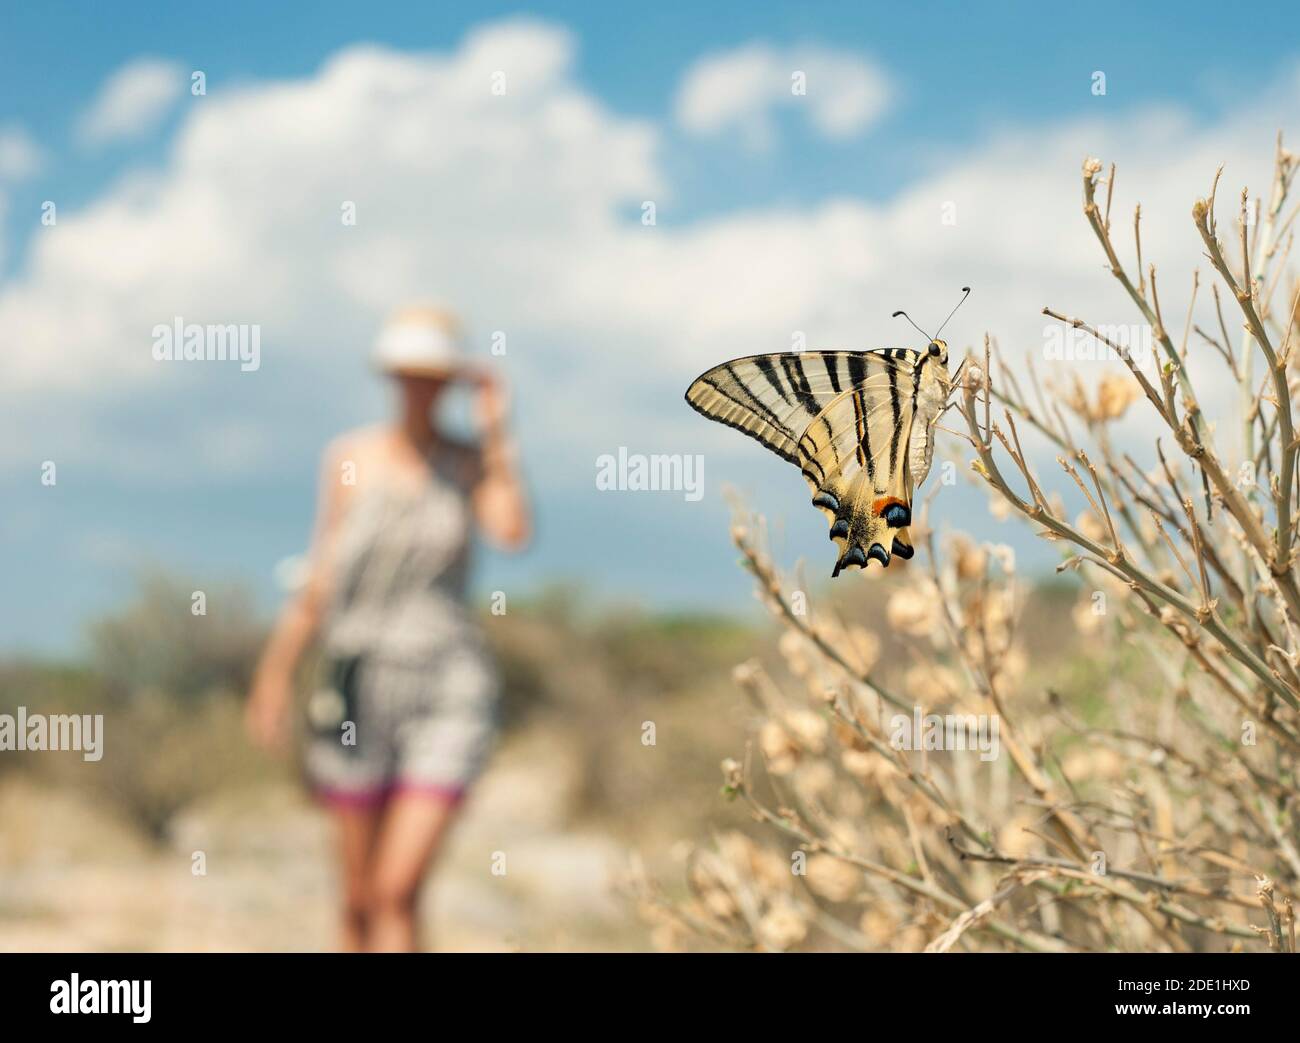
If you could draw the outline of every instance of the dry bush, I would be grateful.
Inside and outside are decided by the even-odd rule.
[[[120,610],[94,621],[88,628],[91,667],[106,684],[112,697],[129,700],[135,692],[146,689],[157,690],[177,699],[200,697],[216,689],[246,692],[257,653],[265,639],[265,628],[257,613],[251,592],[237,583],[202,584],[152,568],[137,577],[134,599]],[[206,598],[205,614],[194,615],[192,597],[201,590]]]
[[[158,571],[142,574],[131,602],[89,626],[89,665],[76,669],[43,664],[0,664],[0,712],[11,713],[21,704],[33,713],[103,715],[102,760],[87,762],[79,751],[0,759],[6,768],[51,786],[80,791],[107,806],[151,841],[166,842],[177,813],[230,785],[260,781],[273,767],[249,748],[241,723],[243,691],[264,632],[254,612],[251,594],[235,584],[202,585]],[[207,615],[193,615],[191,595],[200,588],[208,594]]]
[[[1278,143],[1272,194],[1261,204],[1242,193],[1232,246],[1218,238],[1214,190],[1191,209],[1210,264],[1213,325],[1197,324],[1198,276],[1178,334],[1167,328],[1154,266],[1141,270],[1140,210],[1135,213],[1136,278],[1119,257],[1109,222],[1115,172],[1090,159],[1083,166],[1084,212],[1117,281],[1152,332],[1156,358],[1142,361],[1082,320],[1043,310],[1114,349],[1127,368],[1093,388],[1044,388],[1031,369],[1019,379],[989,342],[962,370],[954,406],[975,474],[1002,508],[1063,549],[1060,570],[1079,579],[1074,645],[1101,683],[1091,698],[1068,696],[1026,656],[1021,623],[1028,596],[1008,549],[929,534],[903,580],[876,578],[892,635],[904,635],[909,659],[880,654],[886,638],[827,607],[807,608],[769,560],[759,523],[742,519],[733,531],[762,595],[785,629],[780,642],[791,676],[781,679],[749,663],[736,672],[757,713],[743,760],[724,762],[725,792],[753,811],[754,830],[726,833],[690,856],[683,895],[637,879],[642,910],[665,948],[711,945],[756,949],[1131,951],[1296,950],[1293,902],[1300,879],[1296,776],[1300,739],[1300,578],[1296,566],[1298,440],[1294,429],[1296,285],[1286,272],[1296,208],[1288,199],[1298,160]],[[894,743],[894,714],[911,717],[917,704],[923,713],[986,715],[998,722],[1001,756],[988,763],[970,752],[908,752]],[[1243,406],[1213,419],[1204,413],[1186,363],[1192,350],[1217,358]],[[1167,428],[1144,463],[1116,450],[1111,425],[1140,402]],[[1050,479],[1035,449],[1052,443],[1062,470]],[[1069,520],[1066,495],[1086,509]]]
[[[699,797],[689,804],[705,808],[713,786],[717,752],[727,734],[726,714],[715,714],[717,725],[700,724],[700,706],[734,705],[735,694],[728,681],[731,665],[754,648],[754,629],[728,619],[696,614],[668,616],[615,607],[566,588],[557,588],[535,600],[513,604],[505,616],[484,616],[484,625],[504,677],[506,733],[525,734],[548,743],[554,761],[565,764],[578,780],[569,809],[574,818],[598,818],[611,828],[654,832],[659,819],[674,832],[681,827],[681,804],[686,793]],[[664,739],[649,757],[642,743],[643,724],[651,718]]]

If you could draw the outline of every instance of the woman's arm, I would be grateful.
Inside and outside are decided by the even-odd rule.
[[[341,480],[341,464],[346,454],[343,443],[337,441],[324,452],[320,477],[317,512],[309,558],[309,574],[303,587],[290,598],[278,617],[255,670],[246,710],[246,726],[253,740],[267,749],[281,746],[286,738],[293,679],[297,666],[318,630],[328,595],[327,563],[330,559],[329,551],[345,504],[345,487]]]
[[[519,473],[516,449],[507,427],[507,397],[504,388],[496,376],[489,371],[479,376],[476,412],[481,442],[479,476],[471,496],[476,524],[492,543],[505,550],[518,550],[527,545],[531,535],[531,523],[528,499]]]

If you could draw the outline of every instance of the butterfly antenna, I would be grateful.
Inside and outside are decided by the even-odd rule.
[[[971,292],[971,287],[962,287],[963,295],[956,306],[952,310],[941,325],[935,335],[936,339],[948,322],[965,301]]]
[[[902,310],[893,312],[891,317],[895,317],[902,316],[920,333],[927,338],[927,345],[932,338],[927,334]]]

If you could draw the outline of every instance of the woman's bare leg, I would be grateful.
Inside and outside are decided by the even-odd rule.
[[[417,917],[419,896],[424,877],[454,817],[456,806],[452,799],[434,793],[398,791],[386,806],[370,869],[369,946],[372,951],[395,952],[413,952],[419,949]]]
[[[346,952],[361,952],[366,950],[370,924],[371,895],[370,876],[382,812],[382,805],[332,808],[341,859],[343,912],[341,928],[340,949]]]

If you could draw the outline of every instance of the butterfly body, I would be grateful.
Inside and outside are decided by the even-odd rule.
[[[686,392],[687,402],[704,416],[742,431],[799,468],[811,488],[813,505],[826,514],[839,555],[833,573],[875,560],[886,567],[895,555],[906,560],[914,554],[909,531],[913,490],[929,472],[933,453],[933,429],[951,391],[946,343],[934,339],[923,352],[905,348],[860,352],[813,352],[758,355],[721,364],[697,378]]]

